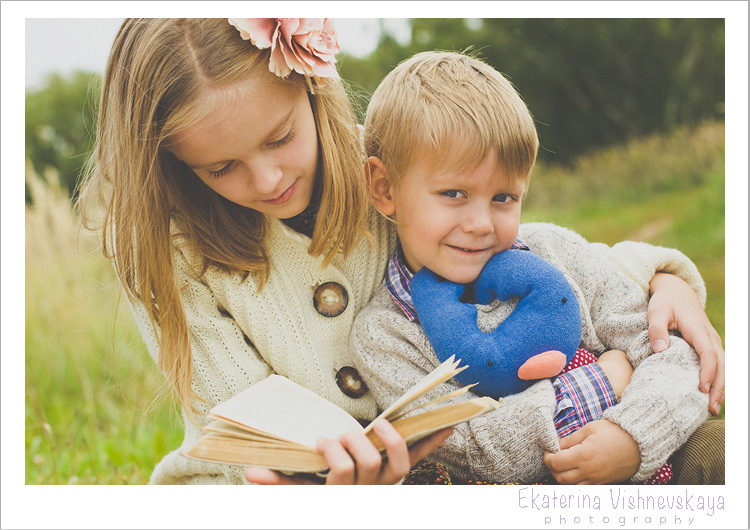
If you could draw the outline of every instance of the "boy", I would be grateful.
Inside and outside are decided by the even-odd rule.
[[[551,225],[520,225],[521,206],[539,145],[532,118],[517,93],[503,76],[479,60],[453,53],[426,52],[410,58],[387,76],[372,97],[365,124],[366,169],[371,199],[377,209],[396,223],[400,246],[389,264],[386,285],[357,317],[351,340],[354,359],[381,409],[439,363],[418,321],[410,295],[410,277],[424,267],[453,283],[473,283],[491,256],[512,248],[536,253],[560,270],[573,288],[583,311],[581,347],[598,354],[602,362],[572,371],[571,375],[540,381],[522,393],[505,398],[505,407],[454,428],[454,434],[432,455],[458,480],[535,482],[548,476],[547,462],[561,483],[641,482],[651,476],[706,418],[707,397],[697,389],[698,360],[690,346],[675,336],[667,350],[651,358],[647,332],[645,280],[638,284],[609,263],[608,249],[590,244],[570,231]],[[477,325],[484,331],[492,330],[513,311],[513,302],[497,302],[480,308]],[[562,445],[557,436],[569,434],[571,411],[575,430],[588,421],[579,449],[554,455]],[[636,369],[626,393],[620,395],[630,379],[630,364],[616,352],[600,355],[607,349],[622,349]],[[622,402],[606,410],[597,422],[613,391]],[[581,453],[594,454],[593,465],[578,465]],[[577,383],[593,392],[591,399],[575,389]],[[660,263],[659,270],[672,268],[673,263]],[[583,395],[584,407],[571,404]]]

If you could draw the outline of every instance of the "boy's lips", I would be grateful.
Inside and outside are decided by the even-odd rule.
[[[449,244],[448,246],[453,249],[463,252],[470,253],[476,253],[483,252],[490,249],[488,247],[480,248],[475,248],[463,247]]]
[[[299,180],[297,178],[294,183],[275,199],[261,201],[268,204],[275,205],[279,205],[283,204],[289,200],[293,194],[296,188],[297,184]]]

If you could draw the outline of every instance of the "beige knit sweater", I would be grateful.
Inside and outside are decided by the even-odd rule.
[[[708,398],[698,388],[699,363],[696,353],[678,336],[670,336],[670,348],[658,354],[651,353],[647,330],[648,284],[654,273],[660,270],[677,273],[685,279],[704,297],[703,283],[691,262],[678,251],[636,243],[620,243],[611,249],[601,244],[590,244],[570,230],[547,224],[521,225],[519,236],[532,250],[562,271],[576,292],[582,315],[582,347],[597,355],[608,349],[624,349],[636,371],[619,404],[605,411],[604,418],[616,423],[633,436],[640,449],[641,465],[632,481],[644,481],[678,448],[707,417]],[[552,417],[556,403],[551,379],[539,381],[524,392],[504,398],[505,405],[498,410],[455,427],[454,434],[429,457],[443,463],[454,478],[526,483],[539,481],[549,475],[542,458],[545,450],[556,451],[560,448]],[[352,335],[352,350],[356,364],[381,408],[385,408],[439,363],[419,323],[408,320],[385,288],[381,288],[373,300],[357,317]],[[484,331],[491,331],[511,313],[517,301],[496,302],[488,306],[479,306],[478,325]],[[452,379],[423,398],[424,402],[463,386]],[[470,393],[453,400],[469,399],[476,396]]]
[[[188,273],[197,256],[187,247],[175,252],[175,263],[182,302],[188,321],[193,359],[193,388],[206,402],[193,404],[204,412],[273,373],[281,374],[335,403],[356,418],[371,420],[376,416],[376,403],[370,394],[355,400],[344,395],[335,382],[336,372],[344,366],[353,366],[348,347],[348,340],[355,316],[365,306],[381,283],[389,254],[395,240],[389,222],[373,212],[367,224],[378,244],[372,244],[364,238],[346,258],[339,254],[327,268],[322,269],[322,258],[308,255],[309,238],[292,230],[277,219],[271,219],[266,244],[273,272],[260,293],[251,278],[242,283],[241,276],[210,269],[199,279]],[[214,465],[186,458],[176,450],[166,456],[154,470],[149,482],[160,484],[244,483],[244,469],[236,466]],[[349,300],[346,310],[337,317],[324,317],[314,309],[313,294],[317,286],[328,281],[338,282],[347,292]],[[156,335],[141,304],[131,308],[147,346],[155,360],[158,353]],[[198,426],[185,419],[184,449],[191,447],[200,436],[200,429],[207,421],[201,416]]]
[[[354,363],[347,341],[356,315],[366,305],[382,283],[387,262],[396,242],[393,226],[373,211],[367,225],[378,243],[373,245],[364,239],[346,259],[338,255],[329,267],[322,269],[322,259],[307,255],[310,239],[290,229],[277,219],[269,219],[270,227],[266,242],[272,268],[269,280],[260,293],[251,279],[242,282],[240,276],[210,269],[199,279],[188,273],[196,262],[196,257],[188,246],[175,252],[176,280],[181,288],[181,299],[188,321],[193,359],[193,388],[206,402],[193,404],[204,412],[272,373],[281,374],[337,404],[357,418],[372,419],[376,416],[376,401],[371,393],[357,400],[345,396],[336,385],[334,377],[337,369]],[[701,292],[702,283],[692,264],[678,253],[644,245],[620,244],[606,251],[608,258],[644,280],[639,283],[645,293],[654,270],[667,269],[679,274]],[[175,484],[244,483],[244,469],[236,466],[214,465],[184,458],[177,449],[164,457],[154,470],[150,482],[157,484]],[[333,280],[346,288],[350,304],[341,315],[331,318],[320,316],[313,307],[312,298],[316,286]],[[156,360],[158,353],[156,334],[140,304],[131,308],[150,353]],[[190,448],[200,436],[200,429],[206,422],[203,417],[196,426],[186,419],[183,448]]]

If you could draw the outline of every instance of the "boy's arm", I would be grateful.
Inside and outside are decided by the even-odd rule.
[[[504,399],[504,405],[497,410],[454,427],[454,434],[428,457],[445,465],[454,479],[464,480],[471,479],[506,482],[535,482],[548,475],[543,459],[544,450],[557,451],[559,446],[553,422],[555,399],[551,383],[545,379],[522,393]],[[420,326],[411,322],[403,315],[385,290],[381,290],[356,319],[351,339],[351,348],[356,365],[381,409],[388,406],[439,364]],[[421,403],[462,387],[454,380],[450,380],[421,398]],[[448,401],[466,400],[477,396],[470,392]]]
[[[618,425],[631,435],[641,450],[641,464],[638,472],[632,478],[632,482],[640,482],[646,479],[663,464],[672,453],[686,442],[689,437],[707,417],[708,396],[698,390],[698,377],[699,365],[696,354],[684,340],[677,336],[672,336],[668,350],[651,355],[640,363],[634,371],[631,382],[624,392],[619,404],[605,411],[604,418]],[[636,337],[629,349],[635,358],[642,356],[637,350],[650,350],[647,333],[643,333]]]

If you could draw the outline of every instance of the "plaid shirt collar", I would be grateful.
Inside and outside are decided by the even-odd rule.
[[[388,264],[386,275],[386,286],[393,299],[401,309],[409,320],[413,321],[417,320],[417,316],[411,293],[411,280],[414,275],[408,268],[399,241],[396,251]],[[531,250],[517,237],[510,250]]]

